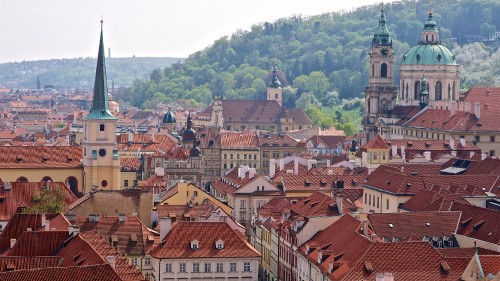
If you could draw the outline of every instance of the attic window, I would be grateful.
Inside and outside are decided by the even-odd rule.
[[[391,181],[386,181],[386,184],[389,185],[391,184]]]
[[[374,270],[373,265],[370,263],[372,262],[366,261],[364,262],[364,266],[367,272],[372,273]]]
[[[114,246],[118,241],[118,236],[116,235],[111,235],[111,241]]]
[[[18,162],[22,162],[23,160],[22,156],[18,155],[16,158]]]
[[[48,157],[44,155],[42,158],[42,159],[44,162],[48,161]]]
[[[197,240],[192,240],[190,243],[190,248],[193,250],[195,250],[199,248],[199,241]]]
[[[394,225],[390,223],[389,226],[391,228],[395,227],[394,226]]]
[[[130,237],[131,242],[133,242],[137,243],[138,240],[137,235],[138,234],[131,234]]]
[[[483,220],[481,220],[477,222],[471,227],[473,227],[473,231],[475,231],[479,230],[479,228],[483,225],[485,221]]]
[[[219,239],[219,241],[218,239],[215,243],[216,249],[220,249],[218,250],[224,249],[224,241]]]
[[[73,161],[73,157],[71,156],[67,156],[67,158],[68,162],[69,162]]]
[[[463,227],[464,227],[472,221],[472,217],[471,217],[469,218],[468,218],[464,220],[460,223],[462,228]]]
[[[450,268],[450,267],[447,262],[443,260],[443,261],[440,262],[440,265],[441,267],[445,273],[449,273],[451,269]]]

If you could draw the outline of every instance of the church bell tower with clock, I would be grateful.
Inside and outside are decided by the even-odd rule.
[[[394,52],[392,46],[392,41],[390,33],[387,28],[383,7],[382,9],[378,27],[375,33],[372,41],[371,50],[369,54],[370,58],[369,83],[365,90],[365,114],[363,120],[364,129],[365,129],[366,142],[372,140],[378,132],[377,122],[392,111],[396,88],[394,86]]]

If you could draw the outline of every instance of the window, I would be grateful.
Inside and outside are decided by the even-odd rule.
[[[165,272],[171,273],[172,271],[172,265],[171,263],[167,263],[165,266]]]
[[[273,152],[273,157],[275,158],[279,158],[280,157],[280,153],[278,152]]]
[[[195,250],[199,248],[199,241],[197,240],[192,240],[191,243],[191,249],[194,250]]]
[[[124,186],[127,187],[129,186],[129,184],[128,180],[124,180]]]
[[[187,263],[183,262],[181,264],[180,262],[179,272],[185,273],[186,271],[186,264]]]
[[[490,156],[494,156],[495,154],[495,150],[490,150],[489,152]]]
[[[420,81],[416,81],[414,87],[414,99],[417,100],[419,99],[420,93],[420,89],[421,85],[420,87]]]
[[[279,94],[275,93],[275,99],[278,99],[278,95]]]
[[[379,202],[380,198],[378,196],[377,198],[377,208],[379,208]]]
[[[193,272],[197,273],[200,272],[200,263],[196,262],[194,263],[193,264]]]
[[[382,63],[381,68],[381,77],[383,78],[387,78],[387,65],[386,63]]]
[[[236,270],[236,263],[235,262],[231,262],[230,265],[230,272],[235,272]]]
[[[236,159],[240,159],[240,154],[236,154]]]
[[[249,272],[251,271],[250,262],[244,262],[244,267],[243,271],[245,272]]]
[[[205,268],[204,272],[211,272],[211,263],[205,263]]]
[[[198,195],[198,191],[194,191],[193,195],[195,196],[193,197],[197,197]]]
[[[133,264],[134,266],[138,266],[138,258],[134,258],[133,260]]]
[[[216,266],[216,271],[219,272],[223,272],[223,263],[217,263]]]
[[[151,264],[151,258],[147,257],[145,257],[144,262],[145,267],[146,266],[150,266]]]
[[[104,124],[100,124],[99,128],[100,126],[100,131],[105,131],[105,125]]]
[[[367,200],[368,196],[365,192],[364,197],[364,203],[367,204]]]
[[[386,199],[386,209],[389,209],[389,199]]]
[[[227,154],[224,154],[224,159],[227,159]]]
[[[439,82],[436,82],[435,89],[435,100],[442,100],[442,86],[441,82],[437,81]]]
[[[224,247],[224,242],[222,240],[218,240],[217,242],[216,240],[216,249],[223,249]]]
[[[490,142],[495,142],[495,136],[490,136]]]
[[[267,158],[268,156],[269,158],[269,152],[267,151],[263,151],[262,156]]]
[[[476,142],[480,142],[480,136],[475,136],[475,138]]]
[[[244,154],[244,158],[246,161],[247,157],[247,154]]]
[[[257,159],[257,155],[255,154],[253,159],[256,160]]]
[[[240,203],[240,209],[245,209],[245,207],[246,203],[245,202],[247,201],[241,200]]]
[[[369,193],[369,203],[367,204],[371,205],[371,195]]]
[[[233,159],[233,154],[230,154],[230,159]]]

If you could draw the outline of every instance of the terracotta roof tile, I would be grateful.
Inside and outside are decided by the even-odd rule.
[[[259,139],[254,131],[249,131],[238,132],[226,131],[222,131],[221,134],[221,145],[222,149],[233,148],[258,148],[259,144]]]
[[[0,280],[7,281],[31,280],[44,281],[65,281],[69,280],[78,281],[92,281],[96,280],[105,281],[123,281],[116,273],[109,264],[104,264],[100,265],[83,266],[67,267],[54,267],[24,270],[5,272],[0,273]]]
[[[301,216],[305,217],[322,216],[336,216],[340,214],[335,203],[335,200],[328,196],[322,193],[316,192],[309,196],[300,200],[290,206],[290,210],[296,213]]]
[[[171,259],[186,258],[225,258],[238,257],[259,258],[261,254],[245,241],[225,222],[177,222],[172,228],[166,236],[162,243],[157,248],[152,251],[151,255],[156,258],[166,258]],[[194,250],[189,247],[192,240],[199,240],[199,248]],[[216,249],[215,242],[220,239],[224,242],[224,249]]]
[[[479,258],[482,270],[485,276],[499,276],[500,272],[500,255],[480,255]]]
[[[24,270],[41,268],[54,267],[58,267],[62,260],[63,259],[59,257],[49,256],[38,256],[34,257],[24,256],[16,256],[18,257],[10,256],[0,256],[0,272],[3,272],[13,270]]]
[[[411,236],[421,241],[425,237],[429,237],[431,238],[435,236],[442,237],[446,236],[451,237],[456,233],[460,218],[460,212],[405,212],[403,213],[383,213],[369,214],[368,219],[372,228],[380,239],[386,238],[393,242],[393,238],[397,238],[401,241],[406,241]]]
[[[361,148],[368,149],[388,149],[390,148],[382,138],[381,136],[377,134],[371,141],[361,147]]]
[[[25,231],[19,238],[12,249],[9,249],[8,256],[49,256],[53,255],[56,251],[63,243],[69,236],[68,229],[60,231]]]
[[[20,168],[78,168],[82,167],[80,161],[82,158],[82,148],[78,146],[48,146],[36,147],[26,146],[8,147],[2,146],[0,149],[0,168],[6,169],[13,168],[17,169]]]
[[[457,233],[461,235],[496,244],[500,244],[500,211],[478,207],[476,206],[468,205],[456,202],[453,203],[450,209],[452,211],[461,211],[462,213],[461,219]]]

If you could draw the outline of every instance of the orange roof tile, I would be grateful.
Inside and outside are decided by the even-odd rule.
[[[78,146],[51,146],[33,147],[29,146],[13,147],[8,147],[2,146],[0,149],[0,168],[7,169],[11,168],[12,169],[27,168],[31,169],[36,168],[82,168],[80,161],[82,158],[82,148]]]

